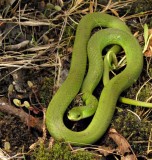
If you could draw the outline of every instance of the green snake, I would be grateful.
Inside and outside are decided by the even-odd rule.
[[[77,28],[72,57],[71,65],[69,73],[67,78],[62,85],[58,90],[54,96],[49,104],[48,108],[46,112],[46,122],[47,128],[50,134],[56,139],[63,139],[66,141],[70,142],[74,145],[82,145],[91,144],[97,141],[106,131],[109,126],[114,113],[116,104],[119,97],[121,93],[135,82],[138,78],[142,70],[143,64],[143,57],[142,52],[140,46],[135,38],[131,34],[128,28],[124,22],[113,16],[101,13],[93,13],[87,15],[83,17],[79,23]],[[103,89],[99,101],[92,95],[93,90],[97,85],[103,74],[103,64],[102,55],[97,53],[102,53],[103,49],[107,46],[113,44],[120,45],[124,50],[126,54],[127,64],[126,68],[120,73],[109,81],[107,85]],[[76,132],[69,129],[64,125],[63,118],[66,110],[69,105],[79,92],[80,88],[83,95],[82,97],[85,102],[87,106],[98,105],[97,109],[94,115],[92,120],[86,129],[82,131]],[[103,27],[109,29],[104,29],[98,32],[91,36],[91,31],[97,27]],[[87,63],[89,63],[88,71],[85,78],[87,62],[87,57],[93,61]],[[96,65],[96,61],[99,59],[101,60],[100,65]]]
[[[110,70],[114,70],[114,69],[118,68],[118,61],[116,55],[118,53],[122,50],[119,49],[121,49],[118,45],[114,45],[107,53],[105,57],[104,58],[104,64],[103,81],[103,85],[105,86],[109,81],[110,80],[109,75]],[[91,116],[95,113],[98,106],[96,104],[96,106],[94,105],[93,107],[87,106],[80,106],[74,107],[68,111],[68,119],[74,121],[78,121],[87,118]],[[137,106],[149,108],[152,108],[152,103],[144,102],[143,101],[135,100],[128,98],[122,97],[120,96],[118,100],[120,102],[126,104]],[[100,59],[97,59],[96,64],[99,64],[100,66]],[[92,61],[92,59],[89,59],[89,61]],[[100,54],[99,52],[98,54]]]

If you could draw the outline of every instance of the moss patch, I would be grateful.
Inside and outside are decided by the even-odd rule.
[[[87,151],[79,151],[71,152],[71,150],[69,146],[65,143],[60,141],[55,141],[55,142],[52,147],[52,148],[47,147],[42,143],[37,147],[33,153],[32,157],[31,155],[31,160],[97,160],[98,158],[94,156],[96,155],[92,153]]]

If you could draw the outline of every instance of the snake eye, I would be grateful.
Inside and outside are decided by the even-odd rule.
[[[77,116],[77,119],[80,119],[81,115],[79,113]]]

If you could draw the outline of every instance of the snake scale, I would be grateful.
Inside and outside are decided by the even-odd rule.
[[[119,97],[122,92],[133,84],[138,78],[142,70],[143,64],[143,57],[142,53],[141,48],[137,41],[131,33],[127,25],[118,18],[107,14],[101,13],[91,13],[83,17],[80,21],[77,28],[75,40],[73,50],[71,64],[69,73],[67,78],[62,85],[58,90],[50,102],[46,112],[46,122],[47,128],[50,134],[56,139],[63,139],[66,141],[70,142],[74,145],[82,146],[82,145],[95,143],[105,133],[111,122],[115,109],[116,104]],[[97,52],[101,53],[106,46],[113,45],[120,45],[123,49],[125,51],[127,63],[126,68],[120,73],[111,79],[108,83],[103,89],[98,102],[92,94],[93,91],[102,77],[104,69],[103,68],[103,63],[102,54],[96,54]],[[90,123],[87,128],[82,131],[77,132],[71,130],[66,127],[63,121],[63,117],[67,108],[72,101],[75,97],[80,91],[80,89],[83,94],[83,99],[87,105],[91,107],[95,104],[99,105]],[[97,27],[101,27],[106,28],[101,30],[97,32],[91,36],[92,30]],[[97,68],[96,63],[97,59],[101,59],[101,65]],[[86,75],[87,63],[87,58],[88,60],[88,71]],[[92,61],[90,63],[89,60],[91,57]]]

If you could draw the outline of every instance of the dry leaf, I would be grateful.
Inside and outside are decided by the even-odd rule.
[[[121,153],[122,157],[121,160],[137,160],[137,159],[131,148],[131,147],[127,140],[114,129],[110,129],[109,133],[109,137],[113,139],[113,141],[117,144],[118,148],[117,149],[120,155]],[[126,152],[127,154],[125,157]]]
[[[118,149],[121,154],[124,155],[126,153],[130,153],[131,152],[129,143],[128,143],[126,139],[118,133],[117,133],[115,129],[110,129],[109,136],[109,137],[113,139],[114,142],[118,145]]]
[[[152,36],[149,41],[149,43],[147,49],[144,53],[145,56],[148,57],[152,57]],[[149,29],[149,34],[148,32],[149,36],[152,35],[152,29]]]
[[[138,159],[134,156],[136,155],[130,154],[132,155],[126,155],[125,157],[121,157],[121,160],[136,160]]]

